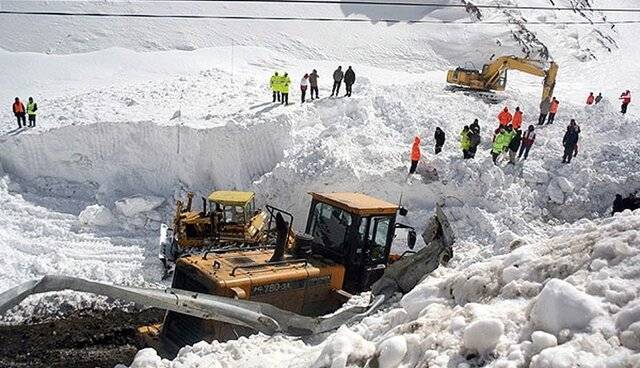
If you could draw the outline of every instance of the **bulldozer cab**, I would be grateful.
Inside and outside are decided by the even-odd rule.
[[[252,192],[228,191],[214,191],[209,195],[208,200],[210,204],[210,211],[218,215],[222,224],[233,224],[243,226],[248,223],[255,212],[255,194]]]
[[[351,293],[357,293],[368,289],[372,283],[381,277],[387,265],[392,242],[395,234],[396,218],[399,206],[359,193],[310,193],[313,199],[310,208],[305,232],[313,238],[312,245],[313,252],[345,266],[345,278],[343,289]]]

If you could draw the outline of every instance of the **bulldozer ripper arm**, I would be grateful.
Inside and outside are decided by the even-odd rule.
[[[352,307],[326,317],[306,317],[263,303],[192,292],[173,288],[159,289],[118,286],[68,276],[46,276],[38,280],[28,281],[0,294],[0,315],[5,313],[31,295],[55,291],[68,290],[91,293],[136,303],[141,306],[159,308],[196,317],[245,326],[268,335],[279,333],[295,336],[306,336],[333,330],[344,324],[364,317],[369,314],[382,303],[384,298],[377,298],[367,307]]]

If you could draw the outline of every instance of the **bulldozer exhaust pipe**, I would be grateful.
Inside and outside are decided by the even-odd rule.
[[[284,260],[284,256],[288,235],[288,223],[284,219],[282,215],[278,212],[275,217],[277,235],[276,242],[276,246],[272,257],[268,262],[279,262]]]

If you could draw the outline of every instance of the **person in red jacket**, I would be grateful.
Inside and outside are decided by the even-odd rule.
[[[509,112],[508,107],[505,107],[502,112],[498,115],[498,119],[500,124],[500,126],[506,127],[512,120],[512,114]]]
[[[594,92],[590,92],[589,96],[587,97],[586,104],[589,105],[593,105],[594,101],[595,101],[595,97],[593,93]]]
[[[421,157],[420,144],[420,138],[417,136],[415,136],[411,151],[411,156],[410,154],[411,162],[411,166],[409,172],[409,174],[414,174],[417,168],[418,163]]]
[[[555,118],[556,113],[558,112],[559,102],[554,96],[553,98],[550,105],[550,110],[547,122],[547,124],[553,124],[553,122]]]
[[[528,155],[531,148],[535,141],[536,135],[534,126],[530,125],[523,135],[522,138],[522,143],[518,155],[519,160],[524,153],[524,160],[528,159]]]
[[[620,99],[622,100],[621,112],[622,114],[626,114],[629,103],[630,105],[631,99],[631,95],[629,90],[627,90],[621,95]]]
[[[23,127],[24,125],[26,128],[26,113],[24,104],[22,103],[18,97],[16,97],[14,103],[12,107],[13,112],[17,119],[19,129]]]
[[[523,114],[519,107],[516,107],[511,123],[514,130],[520,130],[522,124],[523,118]]]

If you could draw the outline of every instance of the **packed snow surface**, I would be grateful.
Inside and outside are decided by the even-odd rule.
[[[298,6],[188,2],[175,3],[55,1],[3,1],[3,10],[20,10],[243,14],[287,16],[366,17],[371,23],[326,23],[13,16],[0,14],[0,99],[9,105],[14,96],[34,96],[39,105],[38,128],[18,130],[10,110],[0,110],[0,220],[0,291],[45,274],[66,274],[119,284],[150,286],[161,284],[157,231],[171,220],[174,202],[191,189],[203,197],[214,189],[255,190],[259,205],[270,203],[294,212],[296,229],[303,228],[311,191],[360,191],[394,202],[401,197],[411,213],[403,221],[421,231],[437,203],[444,204],[457,237],[452,261],[373,316],[333,332],[304,339],[259,334],[224,343],[205,341],[183,348],[173,361],[160,358],[153,349],[141,350],[130,367],[405,367],[637,367],[640,363],[640,212],[609,215],[613,196],[640,190],[640,114],[633,101],[626,117],[619,114],[619,92],[638,87],[636,26],[585,25],[545,27],[525,24],[527,20],[602,20],[604,15],[587,8],[612,5],[604,1],[554,1],[555,6],[577,6],[577,12],[482,10],[481,19],[510,21],[510,26],[396,24],[378,21],[387,18],[475,21],[478,14],[461,9],[429,8],[423,12],[335,4]],[[525,127],[537,120],[541,79],[513,72],[497,106],[476,97],[444,90],[444,70],[472,61],[478,68],[491,54],[539,57],[546,52],[561,66],[555,94],[562,102],[554,125],[539,128],[529,159],[511,167],[503,161],[494,167],[489,154],[497,114],[503,105],[524,110]],[[30,298],[3,318],[6,323],[20,322],[32,315],[59,315],[65,308],[113,308],[113,302],[89,295],[66,292]],[[358,75],[352,98],[329,98],[332,72],[337,65],[352,65]],[[476,118],[480,120],[482,142],[475,160],[463,160],[459,147],[459,132]],[[569,166],[561,164],[562,136],[571,117],[581,125],[579,153]],[[291,106],[272,105],[268,82],[273,71],[291,74]],[[302,75],[314,68],[320,73],[320,100],[301,105],[297,86]],[[409,151],[414,135],[421,135],[423,158],[416,175],[406,176]],[[433,132],[438,125],[447,133],[443,153],[433,156]],[[597,106],[583,106],[589,91],[602,92],[606,99]],[[405,233],[399,232],[395,250],[402,250]],[[615,6],[634,6],[632,1],[619,1]],[[513,4],[541,4],[522,0]],[[439,180],[428,175],[435,168]]]

